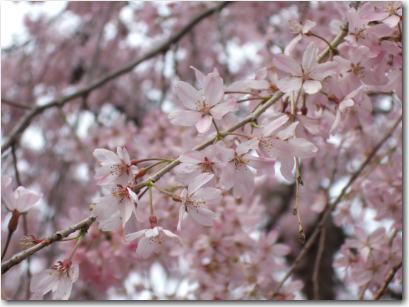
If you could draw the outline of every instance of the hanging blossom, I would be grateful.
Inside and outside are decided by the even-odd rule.
[[[259,140],[254,138],[237,145],[235,149],[225,149],[226,160],[228,160],[228,162],[222,171],[221,182],[224,188],[228,189],[233,188],[233,196],[248,199],[253,193],[255,188],[254,175],[250,168],[251,167],[257,169],[267,169],[275,164],[274,162],[266,158],[260,159],[260,158],[250,154],[252,150],[257,149]]]
[[[332,62],[327,62],[320,65],[317,61],[319,49],[312,43],[310,43],[305,51],[303,55],[301,64],[291,57],[284,54],[278,54],[274,56],[273,65],[278,69],[288,74],[289,76],[282,79],[277,82],[277,86],[282,92],[289,93],[293,91],[298,91],[302,88],[307,94],[316,94],[322,87],[321,82],[327,77],[336,73],[335,68],[336,63]]]
[[[138,197],[129,187],[118,184],[111,187],[110,192],[111,193],[97,199],[93,210],[99,224],[101,230],[106,231],[112,231],[120,226],[122,220],[122,226],[124,226],[131,216],[133,211],[135,213],[135,206],[138,200]]]
[[[290,181],[294,178],[293,173],[295,162],[295,158],[299,158],[301,159],[314,157],[318,149],[314,144],[303,138],[299,138],[295,137],[295,130],[299,122],[295,122],[288,124],[289,119],[287,115],[282,115],[274,120],[263,128],[262,135],[260,138],[259,147],[259,154],[263,157],[267,156],[268,157],[273,158],[280,162],[280,171],[282,175],[286,180]]]
[[[198,223],[204,226],[213,226],[213,221],[216,217],[216,214],[212,211],[204,207],[207,204],[218,203],[221,199],[221,191],[212,187],[202,187],[214,177],[214,174],[204,173],[199,175],[188,185],[187,189],[183,190],[180,195],[173,195],[174,200],[182,202],[179,212],[179,219],[177,229],[180,230],[182,221],[188,213],[193,219]]]
[[[67,300],[71,293],[73,283],[78,279],[79,272],[79,268],[78,264],[74,264],[69,260],[67,259],[63,261],[59,261],[58,264],[51,266],[51,268],[40,272],[34,275],[30,285],[30,289],[34,294],[34,298],[40,298],[44,295],[50,291],[52,291],[52,300]]]
[[[141,238],[138,243],[136,250],[136,255],[144,259],[148,258],[155,253],[159,253],[163,245],[167,240],[172,239],[177,239],[182,242],[180,237],[172,232],[163,228],[159,226],[156,226],[150,229],[145,229],[129,234],[125,236],[125,240],[129,242],[137,239]]]
[[[2,185],[2,199],[7,207],[11,212],[16,211],[20,213],[24,213],[29,211],[41,198],[43,194],[29,190],[24,187],[20,186],[15,190],[13,192],[12,185],[12,178],[9,176],[3,176]]]
[[[201,89],[197,90],[188,83],[182,81],[178,81],[175,86],[175,93],[177,98],[187,110],[178,110],[169,114],[170,121],[175,125],[190,126],[194,125],[199,133],[204,133],[208,131],[214,118],[218,120],[228,113],[235,110],[236,106],[234,102],[230,101],[223,102],[224,90],[223,80],[219,75],[217,71],[204,75],[199,71],[195,69],[197,79]]]
[[[95,149],[93,153],[94,157],[100,162],[101,166],[97,168],[95,178],[97,185],[108,185],[114,183],[125,185],[128,183],[129,177],[131,174],[131,170],[132,166],[128,152],[126,148],[118,146],[116,154],[109,150],[101,148]]]

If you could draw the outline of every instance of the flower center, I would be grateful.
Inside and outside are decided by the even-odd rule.
[[[119,184],[117,184],[117,186],[113,188],[112,193],[112,195],[120,199],[120,202],[127,198],[128,199],[130,198],[128,189],[125,187]]]

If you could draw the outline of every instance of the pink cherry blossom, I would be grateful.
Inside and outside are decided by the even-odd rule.
[[[102,185],[106,185],[115,183],[127,185],[131,171],[131,163],[127,149],[124,147],[117,146],[117,154],[109,150],[101,148],[95,149],[93,153],[95,158],[100,162],[101,166],[97,168],[95,178],[97,184]]]
[[[34,275],[31,282],[31,291],[36,295],[42,296],[51,291],[53,300],[68,300],[70,296],[72,288],[73,283],[78,280],[79,270],[78,264],[73,263],[69,260],[65,260],[63,261],[59,261],[58,264],[54,265],[49,269],[40,272]]]
[[[308,94],[316,94],[322,87],[321,82],[327,77],[335,73],[335,63],[331,62],[320,64],[317,61],[319,49],[311,42],[303,54],[301,65],[293,58],[283,54],[278,54],[274,56],[273,63],[276,68],[288,74],[289,76],[278,81],[277,85],[280,90],[286,93],[288,93],[302,89]]]
[[[100,229],[106,231],[110,231],[114,230],[120,226],[120,225],[124,226],[131,216],[135,210],[135,206],[138,201],[138,197],[129,187],[125,187],[119,184],[115,185],[117,186],[112,186],[110,190],[111,193],[97,199],[95,203],[95,207],[93,210],[99,224]]]
[[[220,190],[212,187],[202,187],[214,177],[214,174],[204,173],[199,175],[189,184],[187,188],[182,191],[179,198],[182,204],[179,210],[179,220],[177,228],[180,230],[182,221],[187,213],[199,224],[205,226],[212,226],[213,222],[217,215],[212,211],[206,208],[205,205],[212,204],[219,204],[221,197]]]
[[[175,86],[175,95],[187,110],[180,110],[172,112],[169,116],[172,123],[177,125],[190,126],[195,125],[199,133],[204,133],[208,131],[212,123],[212,119],[220,119],[226,114],[234,109],[234,106],[228,101],[223,103],[224,90],[223,81],[216,71],[203,76],[201,73],[196,73],[197,78],[202,87],[200,90],[195,89],[189,84],[182,81],[178,81]]]
[[[5,203],[8,209],[11,211],[17,210],[19,213],[23,213],[27,212],[42,198],[42,194],[30,190],[25,188],[26,187],[19,186],[16,190],[12,191],[12,178],[8,176],[4,176],[2,182],[2,199]]]
[[[155,253],[159,253],[164,242],[170,239],[177,239],[181,242],[180,237],[172,232],[159,226],[157,226],[151,229],[144,229],[133,233],[127,234],[125,238],[128,242],[133,240],[140,239],[136,250],[136,254],[143,259],[146,259],[150,257]]]

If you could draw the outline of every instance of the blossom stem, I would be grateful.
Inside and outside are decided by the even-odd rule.
[[[164,190],[158,187],[157,185],[153,184],[153,188],[154,187],[160,192],[171,197],[174,195],[170,192]]]
[[[149,189],[149,201],[150,215],[153,216],[154,214],[153,203],[153,199],[152,186],[150,186]]]
[[[317,38],[325,42],[330,49],[331,49],[331,52],[335,49],[328,40],[327,40],[321,36],[317,34],[310,32],[309,32],[305,35],[310,36],[312,36]]]
[[[263,100],[269,97],[248,97],[250,98],[246,98],[239,100],[237,100],[237,103],[246,102],[246,101],[255,100]]]
[[[9,244],[11,241],[12,236],[14,232],[15,231],[9,231],[8,234],[5,246],[2,253],[1,258],[2,259],[3,259],[8,249],[9,245]]]
[[[216,130],[217,135],[216,136],[217,140],[221,139],[222,138],[223,138],[222,134],[221,134],[219,129],[214,119],[212,117],[212,122]]]
[[[238,136],[247,138],[248,139],[252,139],[253,137],[249,135],[244,134],[235,132],[224,132],[220,134],[224,137],[230,135]]]
[[[75,244],[75,245],[68,258],[68,260],[72,260],[73,256],[74,256],[76,251],[80,245],[85,235],[85,231],[83,230],[81,230],[78,236],[79,236],[79,237],[76,243]]]

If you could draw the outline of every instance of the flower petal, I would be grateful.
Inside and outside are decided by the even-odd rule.
[[[280,70],[288,73],[291,75],[301,75],[301,72],[302,73],[300,64],[297,62],[292,58],[286,55],[282,54],[275,54],[273,60],[273,64],[276,68]]]
[[[321,82],[316,80],[306,80],[305,82],[304,80],[303,87],[304,91],[308,94],[314,94],[319,92],[319,91],[322,87]]]
[[[138,245],[136,251],[137,256],[142,257],[140,258],[146,259],[152,255],[153,253],[159,249],[160,245],[157,240],[154,239],[156,238],[151,238],[143,237],[138,243]]]
[[[177,110],[172,112],[168,115],[170,122],[175,125],[186,126],[192,126],[196,124],[201,118],[201,113],[194,111],[181,110]]]
[[[214,176],[214,174],[206,173],[202,173],[193,179],[193,180],[188,186],[188,194],[191,195],[193,194],[205,184],[211,180]]]
[[[101,165],[120,164],[121,161],[120,160],[118,156],[113,152],[109,150],[101,148],[98,148],[93,151],[93,153],[94,157],[99,161]]]
[[[175,92],[176,96],[181,103],[188,109],[193,110],[195,109],[195,103],[200,100],[201,100],[201,97],[200,92],[190,85],[189,83],[181,81],[177,81],[175,87]]]
[[[197,205],[189,205],[191,206],[187,206],[187,211],[192,218],[198,223],[204,226],[211,226],[213,225],[213,221],[216,217],[216,214],[212,211],[201,206]]]
[[[195,125],[199,133],[204,133],[208,131],[212,123],[212,117],[208,115],[206,115],[200,119]]]
[[[212,73],[208,75],[207,75],[205,79],[204,88],[203,86],[204,94],[205,98],[206,96],[206,101],[208,105],[212,106],[218,103],[222,100],[224,94],[223,79],[216,74]]]

